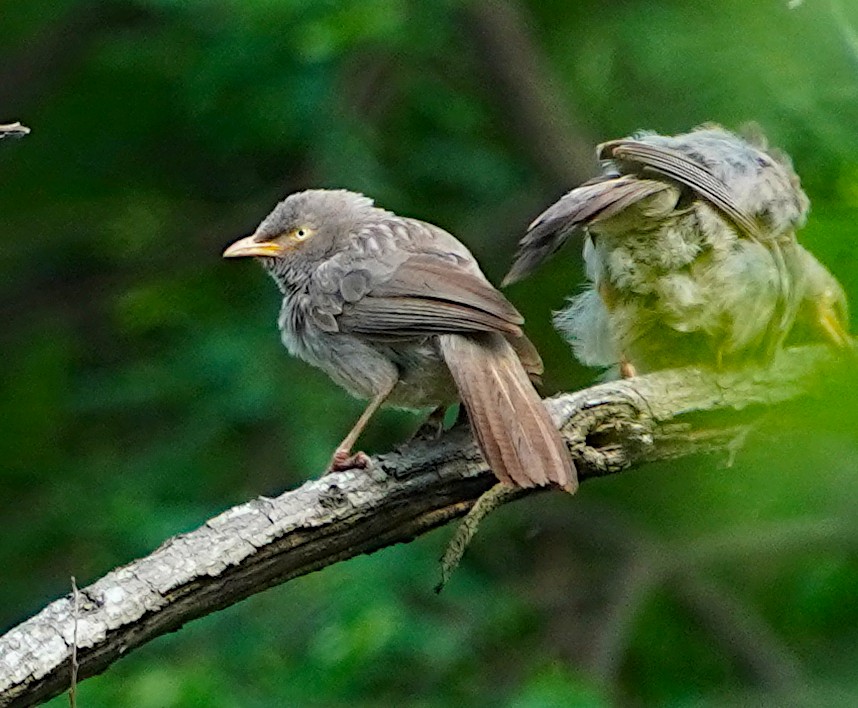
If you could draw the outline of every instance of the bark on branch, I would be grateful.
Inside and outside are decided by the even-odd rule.
[[[0,638],[0,706],[28,706],[55,696],[68,688],[75,635],[79,680],[96,674],[133,649],[192,620],[235,603],[266,588],[360,554],[409,540],[463,514],[494,482],[466,429],[456,429],[433,442],[417,441],[375,458],[372,470],[335,473],[307,483],[274,499],[260,498],[228,510],[192,532],[169,539],[151,555],[114,570],[74,596],[59,599]],[[582,479],[619,472],[646,462],[713,451],[731,452],[751,421],[770,406],[799,397],[832,361],[831,353],[819,346],[788,350],[769,369],[719,373],[694,369],[667,371],[630,380],[606,383],[546,401],[575,458]],[[425,579],[428,593],[434,579]]]

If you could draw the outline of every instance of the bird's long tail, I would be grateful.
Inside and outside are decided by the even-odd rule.
[[[479,446],[490,467],[501,482],[508,485],[522,487],[556,485],[573,494],[578,485],[576,471],[564,442],[511,344],[500,334],[480,333],[467,335],[449,334],[439,336],[440,349],[455,382]]]

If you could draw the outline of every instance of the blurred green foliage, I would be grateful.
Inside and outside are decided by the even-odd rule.
[[[0,145],[0,281],[4,366],[0,375],[0,567],[0,626],[9,627],[68,589],[70,574],[82,585],[234,503],[294,486],[322,469],[333,446],[361,409],[321,375],[284,355],[275,328],[277,291],[254,265],[221,262],[222,246],[251,229],[287,192],[314,185],[364,190],[387,208],[440,223],[470,245],[492,278],[500,276],[526,223],[565,188],[535,157],[530,138],[508,119],[515,99],[490,82],[484,66],[511,58],[486,55],[472,11],[462,2],[290,0],[32,0],[0,6],[0,120],[22,120],[34,130],[24,141]],[[491,517],[444,596],[431,594],[446,531],[291,582],[155,641],[79,688],[85,706],[412,706],[797,705],[845,706],[858,704],[857,423],[856,376],[828,380],[814,401],[774,415],[750,439],[729,470],[717,459],[684,460],[586,484],[575,499],[546,494]],[[753,119],[793,157],[815,208],[802,237],[858,300],[855,229],[858,212],[858,7],[851,3],[724,0],[718,3],[532,0],[519,6],[519,19],[554,81],[557,111],[575,110],[580,139],[592,144],[642,128],[677,133],[709,119],[734,127]],[[573,247],[530,281],[510,290],[546,360],[548,390],[582,387],[592,380],[550,328],[548,315],[581,281],[579,256]],[[387,411],[372,424],[361,444],[377,452],[408,435],[417,418]]]

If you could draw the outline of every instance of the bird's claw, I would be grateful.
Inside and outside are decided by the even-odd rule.
[[[350,450],[339,449],[334,453],[327,473],[345,471],[352,469],[368,469],[371,465],[371,458],[362,451],[352,454]]]

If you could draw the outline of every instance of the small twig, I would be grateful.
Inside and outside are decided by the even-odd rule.
[[[759,427],[759,422],[739,427],[734,437],[726,445],[727,456],[723,466],[728,469],[732,468],[738,455],[744,447],[751,433]]]
[[[466,550],[476,533],[483,519],[499,507],[522,496],[525,492],[521,489],[501,484],[496,484],[478,498],[469,512],[461,521],[449,543],[441,560],[441,578],[434,591],[439,594],[444,588],[459,565]]]
[[[77,657],[78,643],[78,622],[80,607],[80,594],[77,586],[75,577],[71,575],[71,582],[73,597],[73,607],[72,611],[73,627],[73,635],[71,651],[71,672],[69,691],[69,702],[70,708],[76,708],[77,704],[76,699],[76,691],[79,665]]]
[[[8,124],[4,124],[0,125],[0,140],[7,138],[20,138],[30,133],[30,129],[18,122]]]

